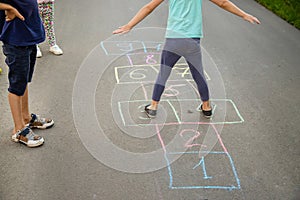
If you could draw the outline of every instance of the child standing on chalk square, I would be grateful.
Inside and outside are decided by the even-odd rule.
[[[202,101],[202,103],[199,107],[205,117],[210,118],[212,115],[212,108],[209,99],[209,89],[204,75],[202,63],[202,55],[200,45],[200,40],[203,36],[202,25],[202,0],[168,0],[169,7],[169,11],[166,34],[166,41],[161,56],[161,61],[160,70],[155,83],[152,95],[152,100],[151,104],[147,105],[144,109],[148,117],[152,118],[156,117],[157,110],[160,99],[165,87],[166,82],[169,77],[173,67],[181,57],[184,57],[188,64],[194,80],[197,85],[198,91]],[[120,27],[112,33],[116,34],[128,33],[132,28],[140,22],[152,12],[157,7],[165,0],[152,0],[142,8],[138,12],[127,24]],[[225,10],[234,14],[253,24],[255,23],[260,24],[259,20],[255,17],[241,10],[234,4],[228,0],[209,0]]]
[[[62,55],[63,53],[62,49],[56,44],[56,40],[54,28],[54,4],[55,0],[37,0],[38,3],[40,16],[43,22],[46,32],[48,43],[50,47],[49,51],[56,55]],[[42,53],[39,47],[37,45],[37,56],[38,58],[42,57]]]

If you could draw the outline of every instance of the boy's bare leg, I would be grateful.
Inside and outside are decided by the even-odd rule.
[[[25,127],[25,125],[22,114],[22,97],[9,92],[8,96],[8,100],[9,102],[12,115],[14,123],[14,127],[13,134],[14,134],[19,130],[20,130]]]
[[[21,106],[22,111],[22,115],[23,121],[25,125],[29,123],[31,119],[31,117],[29,111],[29,105],[28,101],[29,97],[28,92],[29,88],[28,90],[28,84],[25,91],[25,92],[21,99],[23,100],[21,100],[22,108]]]

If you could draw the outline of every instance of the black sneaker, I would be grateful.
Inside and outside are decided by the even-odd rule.
[[[157,113],[157,110],[153,110],[148,108],[151,104],[149,104],[145,106],[145,109],[144,109],[146,113],[149,118],[155,118]]]
[[[204,116],[204,117],[209,118],[213,117],[212,116],[212,108],[209,110],[203,110],[202,107],[202,103],[200,106],[200,110],[201,110]]]

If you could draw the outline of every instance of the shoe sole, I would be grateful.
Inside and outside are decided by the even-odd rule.
[[[207,116],[203,114],[204,117],[208,119],[211,119],[212,118],[212,114],[211,116]]]
[[[51,52],[53,54],[59,56],[64,54],[62,53],[56,53],[52,51],[48,51]]]
[[[27,144],[24,142],[20,140],[19,139],[19,143],[26,145],[26,146],[31,148],[38,147],[44,144],[44,140],[40,141],[37,142],[37,143],[29,145],[30,144]]]
[[[20,143],[27,146],[28,147],[32,148],[37,147],[38,147],[44,144],[44,139],[38,141],[37,143],[33,144],[29,144],[21,140],[16,139],[12,139],[12,141],[16,143]]]

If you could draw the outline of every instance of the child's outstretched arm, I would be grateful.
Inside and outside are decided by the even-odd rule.
[[[225,10],[243,18],[245,20],[253,24],[260,24],[260,21],[255,17],[245,12],[236,6],[235,4],[228,0],[209,0]]]
[[[129,32],[132,28],[140,22],[152,12],[157,6],[161,4],[164,0],[152,0],[151,2],[147,4],[138,11],[138,12],[127,24],[120,27],[117,30],[113,31],[113,34],[117,34]]]
[[[23,16],[18,12],[18,10],[11,6],[11,5],[3,3],[0,3],[0,10],[5,10],[6,17],[6,21],[10,21],[14,19],[16,17],[17,17],[22,20],[24,21],[25,20]]]

